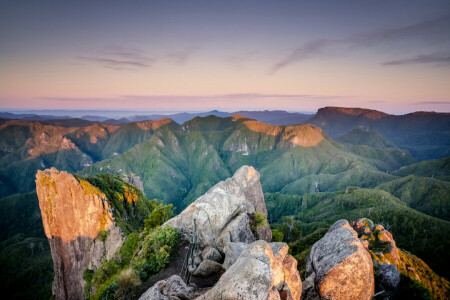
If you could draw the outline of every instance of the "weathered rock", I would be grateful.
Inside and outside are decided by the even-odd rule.
[[[362,218],[353,223],[353,227],[356,232],[360,233],[364,231],[366,227],[368,227],[370,231],[374,229],[374,224],[372,220],[366,218]]]
[[[85,281],[81,278],[85,269],[95,269],[100,265],[103,258],[111,259],[115,252],[122,245],[123,241],[119,228],[115,226],[105,195],[86,181],[79,181],[70,174],[52,169],[48,169],[44,171],[38,171],[36,178],[36,187],[45,233],[49,241],[54,267],[55,276],[52,289],[56,299],[85,299],[84,291]],[[101,240],[96,236],[103,231],[107,233]]]
[[[196,291],[192,287],[188,287],[179,276],[173,275],[167,279],[159,281],[152,287],[145,292],[138,300],[178,300],[192,299],[197,296]]]
[[[246,214],[241,214],[231,221],[227,227],[223,230],[218,240],[220,245],[226,245],[231,242],[242,242],[248,244],[252,243],[256,240],[249,226],[249,216]]]
[[[330,229],[323,238],[316,242],[312,247],[307,262],[306,274],[307,282],[304,286],[304,291],[303,299],[343,299],[347,300],[356,299],[360,300],[371,299],[374,292],[374,286],[373,263],[370,255],[358,238],[356,233],[349,225],[347,221],[338,220]]]
[[[396,266],[391,264],[381,263],[378,268],[378,274],[376,280],[377,290],[380,291],[384,290],[389,296],[393,296],[396,292],[400,283],[400,273]]]
[[[269,244],[263,240],[259,240],[250,245],[243,251],[238,259],[222,276],[216,285],[206,293],[197,298],[198,300],[215,299],[278,299],[300,299],[301,293],[301,280],[297,268],[297,263],[295,259],[288,254],[288,245],[281,243],[273,243]]]
[[[242,243],[229,243],[224,247],[225,259],[223,264],[223,268],[226,270],[237,261],[242,252],[248,247],[248,244]]]
[[[192,275],[202,277],[206,277],[213,274],[220,272],[222,269],[222,265],[219,263],[212,260],[206,259],[204,259],[199,265],[193,273]]]
[[[222,256],[218,250],[209,246],[202,251],[202,258],[205,259],[213,260],[214,261],[219,262],[222,260]]]
[[[141,179],[138,175],[132,174],[126,174],[128,175],[123,175],[122,174],[121,179],[133,185],[139,189],[144,193],[144,189],[142,180]]]
[[[248,242],[250,239],[247,232],[251,232],[248,224],[244,224],[241,215],[250,214],[258,211],[267,217],[267,212],[260,182],[260,174],[252,167],[244,166],[235,172],[233,177],[218,183],[202,196],[190,205],[180,214],[163,225],[178,229],[180,233],[186,236],[193,231],[194,227],[193,220],[195,219],[197,223],[197,233],[203,245],[211,246],[222,252],[225,245],[228,241],[225,232],[229,232],[230,240],[233,239],[237,242]],[[270,228],[267,223],[261,230],[260,238],[269,241],[271,240],[271,233]],[[235,230],[240,228],[244,232],[243,234]],[[236,217],[237,221],[233,222]]]

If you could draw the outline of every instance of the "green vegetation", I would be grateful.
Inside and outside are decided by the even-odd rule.
[[[403,167],[398,170],[394,171],[392,174],[396,176],[402,176],[402,177],[410,175],[420,176],[425,177],[429,177],[441,180],[450,181],[450,156],[438,160],[432,161],[424,161],[406,166]]]
[[[263,227],[266,223],[267,225],[267,217],[260,212],[258,211],[255,212],[255,213],[250,216],[250,218],[249,222],[250,228],[255,237],[259,238],[259,235],[257,229]]]
[[[355,145],[365,145],[369,146],[373,148],[395,148],[395,145],[385,138],[380,133],[376,131],[372,131],[364,130],[360,128],[355,128],[348,132],[342,136],[336,139],[338,142]]]
[[[144,281],[156,274],[166,266],[170,261],[171,256],[175,253],[179,245],[179,240],[177,230],[169,227],[163,228],[158,227],[154,228],[146,228],[141,234],[132,233],[128,236],[124,244],[119,251],[119,258],[105,261],[95,272],[89,270],[85,271],[85,279],[90,291],[94,288],[95,292],[91,295],[87,293],[89,299],[109,299],[113,297],[116,299],[126,299],[132,296],[136,287],[141,284],[141,280]]]
[[[271,226],[283,233],[285,241],[290,244],[292,254],[302,262],[312,244],[322,237],[331,224],[340,219],[356,220],[362,217],[367,217],[391,231],[399,247],[407,250],[423,259],[436,273],[448,278],[450,274],[448,271],[450,266],[445,254],[450,244],[449,238],[450,234],[450,222],[429,216],[410,208],[403,202],[389,193],[379,190],[358,188],[354,187],[346,190],[330,193],[316,193],[303,195],[300,212],[292,218],[287,216],[280,222]]]
[[[424,177],[418,177],[410,174],[409,176],[398,179],[380,185],[376,188],[386,191],[390,193],[404,202],[410,207],[427,214],[433,216],[449,221],[450,221],[450,182]]]

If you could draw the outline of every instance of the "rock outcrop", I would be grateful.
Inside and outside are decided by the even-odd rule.
[[[205,194],[199,198],[185,209],[182,213],[165,223],[164,226],[169,226],[173,228],[177,228],[182,234],[186,235],[194,230],[194,225],[193,220],[195,219],[197,223],[197,232],[201,243],[205,246],[210,246],[217,249],[223,253],[224,247],[231,242],[240,242],[249,243],[254,241],[258,238],[271,242],[271,230],[266,220],[264,225],[257,228],[257,238],[252,232],[249,224],[250,216],[257,212],[267,217],[267,211],[260,182],[260,174],[252,167],[244,166],[235,172],[233,177],[218,183]]]
[[[311,251],[307,259],[306,271],[302,299],[327,299],[358,300],[371,299],[375,289],[373,265],[371,256],[363,244],[358,238],[357,233],[354,231],[346,220],[340,220],[333,224],[323,238],[318,241],[312,246]]]
[[[82,180],[78,181],[73,175],[53,169],[48,169],[44,171],[38,171],[36,178],[36,187],[45,233],[49,241],[54,265],[55,276],[52,289],[56,299],[85,299],[83,273],[87,268],[94,269],[100,265],[103,258],[110,259],[122,244],[123,240],[120,230],[115,224],[110,208],[103,193],[86,181]]]
[[[163,225],[178,229],[185,237],[194,230],[194,218],[198,224],[197,231],[203,250],[200,254],[194,253],[194,266],[191,270],[194,278],[222,275],[217,283],[206,291],[196,289],[173,280],[173,276],[166,280],[159,281],[142,296],[140,300],[153,299],[196,299],[200,300],[215,299],[300,299],[302,288],[302,283],[295,258],[288,254],[288,246],[283,243],[270,243],[271,237],[271,231],[266,220],[263,226],[250,226],[257,213],[267,216],[267,212],[259,179],[259,173],[252,167],[245,166],[237,170],[233,177],[217,184],[209,190],[206,194],[199,198],[176,217],[170,220]]]
[[[138,188],[144,193],[144,189],[142,180],[141,179],[138,175],[132,174],[126,174],[128,175],[123,175],[122,174],[121,179],[130,184]]]
[[[400,273],[414,280],[419,282],[429,290],[435,299],[450,299],[450,282],[434,273],[432,269],[423,261],[419,258],[398,248],[392,234],[381,225],[376,225],[369,219],[364,218],[352,223],[353,227],[356,231],[360,239],[368,250],[373,260],[375,268],[378,268],[377,285],[377,293],[382,292],[390,297],[394,295],[400,282]]]
[[[241,254],[238,259],[222,276],[216,285],[198,298],[196,300],[218,299],[228,300],[235,299],[300,299],[302,284],[297,268],[297,262],[292,256],[288,254],[288,246],[283,243],[268,243],[262,240],[259,240],[248,246]]]

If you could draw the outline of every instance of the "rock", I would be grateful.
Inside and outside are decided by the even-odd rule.
[[[391,264],[381,263],[378,268],[378,274],[376,280],[377,290],[380,291],[384,290],[386,292],[392,297],[396,292],[400,283],[400,273],[396,266]]]
[[[118,227],[114,223],[112,214],[105,195],[96,188],[87,182],[82,180],[78,181],[74,176],[64,172],[60,172],[55,169],[47,169],[36,174],[36,192],[38,196],[44,229],[50,245],[55,274],[52,289],[56,299],[85,299],[83,272],[87,269],[95,269],[101,264],[103,257],[110,260],[123,243],[123,238]],[[100,239],[99,232],[106,232]]]
[[[222,256],[218,250],[209,246],[202,251],[202,258],[205,259],[213,260],[214,261],[219,262],[222,260]]]
[[[241,214],[231,221],[227,227],[223,230],[219,238],[219,244],[226,245],[231,242],[242,242],[248,244],[252,243],[256,240],[249,226],[249,216],[246,214]]]
[[[212,260],[206,259],[204,259],[199,265],[193,273],[192,275],[202,277],[206,277],[213,274],[220,272],[222,269],[222,265],[219,263]]]
[[[121,179],[133,185],[139,189],[145,194],[144,191],[143,183],[140,177],[134,174],[126,174],[128,175],[123,175],[122,174]]]
[[[281,243],[268,243],[260,239],[248,246],[241,254],[238,259],[222,276],[216,285],[204,294],[197,298],[197,300],[222,299],[224,300],[231,299],[300,299],[302,283],[297,268],[297,262],[291,255],[287,254],[288,250],[288,245]]]
[[[173,275],[165,280],[158,281],[158,282],[144,293],[138,300],[172,300],[183,299],[181,300],[189,299],[193,299],[197,295],[194,288],[188,287],[178,275]]]
[[[356,299],[360,300],[371,299],[374,292],[374,286],[373,263],[370,255],[358,238],[356,233],[345,220],[340,220],[333,224],[323,238],[318,241],[312,246],[311,251],[307,259],[306,273],[307,281],[303,289],[304,294],[303,299],[343,299],[347,300]]]
[[[223,264],[223,268],[226,270],[237,261],[242,252],[248,247],[248,244],[242,243],[230,243],[225,246],[224,251],[225,255],[225,259]]]
[[[205,194],[190,205],[181,213],[177,216],[166,222],[163,226],[169,226],[173,228],[177,228],[182,235],[187,236],[194,228],[193,220],[195,219],[197,223],[197,233],[202,244],[206,246],[211,246],[222,252],[226,243],[232,240],[236,242],[246,242],[254,240],[249,237],[250,228],[248,224],[244,224],[245,215],[251,214],[258,211],[267,217],[267,212],[260,182],[260,174],[252,167],[244,166],[235,172],[233,177],[219,183],[214,186]],[[267,223],[261,230],[260,238],[270,242],[271,234],[270,228]],[[227,232],[230,237],[228,241]]]
[[[353,227],[356,232],[360,233],[364,232],[365,228],[368,227],[371,232],[374,228],[374,224],[372,220],[366,218],[362,218],[353,223]]]

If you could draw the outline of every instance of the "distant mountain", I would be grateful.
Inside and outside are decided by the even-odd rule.
[[[317,114],[306,122],[320,127],[330,136],[334,138],[339,137],[356,128],[368,131],[376,130],[382,135],[399,148],[408,149],[415,158],[419,160],[426,160],[440,158],[450,155],[450,113],[422,112],[418,112],[402,115],[391,115],[381,112],[373,110],[357,108],[326,107],[318,110]]]
[[[391,142],[381,135],[376,131],[372,131],[364,130],[360,128],[355,128],[338,138],[336,140],[342,143],[350,144],[355,145],[366,145],[375,148],[395,148],[395,145],[391,143]]]

